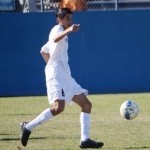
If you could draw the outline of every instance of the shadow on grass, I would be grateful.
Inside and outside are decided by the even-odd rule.
[[[142,146],[144,147],[135,147],[123,148],[126,149],[132,149],[130,150],[135,149],[137,149],[135,150],[140,149],[150,149],[150,147],[146,146]]]
[[[0,141],[15,141],[20,140],[20,138],[0,138]],[[46,139],[46,137],[32,137],[30,138],[31,140],[34,139],[41,140],[42,139]]]

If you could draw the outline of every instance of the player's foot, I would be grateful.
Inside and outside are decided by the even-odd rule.
[[[102,142],[97,142],[90,139],[85,140],[87,141],[81,141],[80,146],[80,148],[100,148],[105,144]]]
[[[27,130],[26,127],[25,127],[28,122],[24,122],[20,124],[21,126],[21,133],[22,131],[20,139],[23,146],[26,146],[30,135],[31,131]]]

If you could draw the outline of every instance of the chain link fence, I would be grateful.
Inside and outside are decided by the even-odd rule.
[[[23,13],[32,12],[48,12],[55,11],[59,6],[62,1],[60,0],[0,0],[0,12],[19,12]],[[131,10],[140,9],[150,9],[150,0],[86,0],[87,7],[86,11],[93,11],[112,10],[126,10],[133,9]],[[76,5],[82,1],[80,0],[70,0],[72,1],[76,1]]]

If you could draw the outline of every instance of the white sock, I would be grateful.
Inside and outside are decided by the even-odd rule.
[[[90,114],[88,113],[81,112],[80,116],[81,130],[81,141],[84,141],[88,139],[89,137],[90,123]]]
[[[41,124],[46,121],[53,117],[52,112],[51,114],[50,108],[49,108],[45,110],[38,116],[33,120],[26,125],[26,129],[29,129],[27,130],[32,131],[32,129],[39,125],[40,124]]]

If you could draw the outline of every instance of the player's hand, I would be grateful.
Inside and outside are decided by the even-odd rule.
[[[80,24],[74,24],[70,27],[70,31],[73,32],[77,32],[79,30]]]

